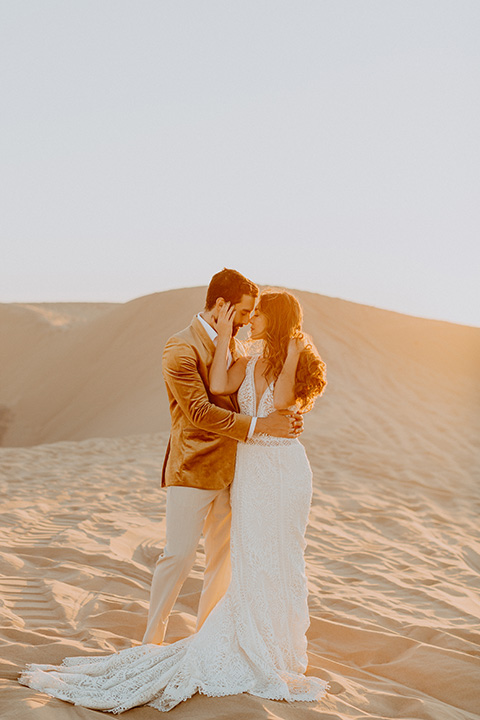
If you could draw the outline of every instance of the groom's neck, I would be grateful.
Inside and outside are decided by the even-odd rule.
[[[214,319],[212,315],[211,311],[209,311],[205,310],[198,314],[215,330],[216,330],[215,320]]]

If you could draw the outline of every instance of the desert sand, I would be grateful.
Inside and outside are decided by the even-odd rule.
[[[306,549],[310,615],[308,673],[330,681],[331,691],[318,705],[267,701],[244,694],[220,699],[196,696],[167,715],[175,720],[248,719],[322,720],[385,719],[471,720],[480,718],[480,329],[407,316],[311,293],[297,292],[305,311],[305,323],[328,366],[328,387],[307,419],[303,438],[314,472],[314,493]],[[160,487],[160,473],[170,420],[161,374],[161,351],[167,337],[187,325],[203,304],[205,287],[154,294],[125,303],[0,304],[0,615],[0,718],[7,720],[62,720],[101,717],[98,712],[70,705],[17,684],[16,677],[27,662],[59,663],[65,656],[108,653],[140,642],[145,627],[152,570],[165,538],[164,493]],[[195,566],[183,588],[169,623],[168,643],[192,633],[202,582],[203,550],[200,545]],[[163,717],[154,708],[141,707],[124,714],[137,720]]]

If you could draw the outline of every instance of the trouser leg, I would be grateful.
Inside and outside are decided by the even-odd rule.
[[[187,487],[171,486],[167,488],[166,517],[166,543],[163,554],[158,558],[152,581],[147,627],[142,642],[161,644],[164,638],[168,618],[183,583],[192,568],[195,559],[197,547],[208,511],[218,492]]]
[[[208,615],[225,593],[229,585],[231,572],[230,559],[230,527],[231,523],[230,488],[219,491],[209,509],[204,526],[205,548],[205,570],[203,588],[199,604],[197,619],[197,630],[201,627]]]

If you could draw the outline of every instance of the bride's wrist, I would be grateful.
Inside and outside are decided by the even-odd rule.
[[[231,338],[231,334],[229,333],[223,333],[219,332],[217,336],[217,346],[219,342],[220,343],[224,343],[229,344]]]

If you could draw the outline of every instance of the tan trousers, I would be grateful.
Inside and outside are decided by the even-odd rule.
[[[197,615],[197,630],[201,627],[207,616],[225,593],[230,581],[230,528],[231,516],[229,488],[221,490],[206,490],[188,487],[170,486],[167,490],[166,515],[166,543],[163,553],[157,561],[152,581],[149,611],[146,631],[142,642],[159,644],[163,642],[168,618],[179,592],[193,565],[202,529],[205,539],[205,565],[204,582]]]

